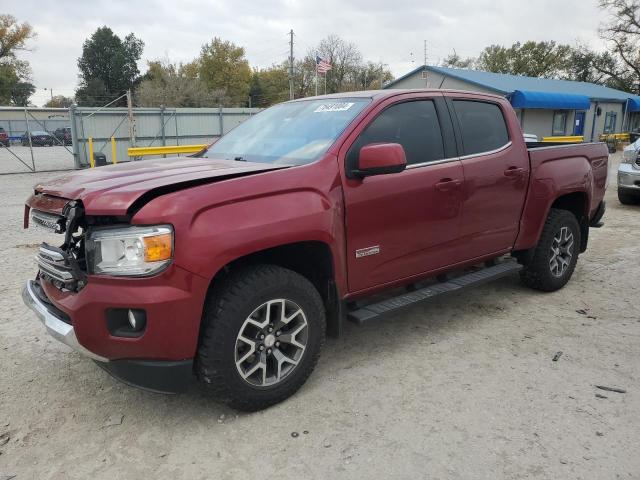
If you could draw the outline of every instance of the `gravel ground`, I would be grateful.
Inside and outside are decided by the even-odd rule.
[[[562,479],[640,479],[638,440],[640,433],[640,326],[636,288],[640,281],[640,208],[619,205],[614,185],[607,194],[609,208],[604,229],[592,230],[589,250],[582,255],[571,283],[559,292],[544,294],[527,290],[513,277],[412,309],[389,320],[361,327],[348,324],[343,339],[328,340],[316,372],[297,395],[280,405],[255,414],[238,414],[209,400],[195,385],[187,394],[170,396],[148,393],[118,383],[92,363],[48,337],[20,299],[20,286],[35,273],[33,257],[42,234],[21,230],[23,202],[33,184],[51,174],[0,176],[0,194],[4,208],[0,214],[0,292],[0,475],[17,475],[16,479],[207,478],[299,478]],[[626,394],[597,390],[595,384],[623,388]],[[558,362],[551,359],[562,350]]]

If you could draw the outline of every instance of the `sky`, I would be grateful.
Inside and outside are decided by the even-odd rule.
[[[577,41],[597,49],[604,47],[597,33],[599,23],[607,17],[596,7],[596,0],[474,0],[322,0],[313,2],[298,0],[181,0],[177,1],[129,0],[67,0],[45,1],[23,0],[9,2],[0,11],[32,24],[38,36],[28,44],[31,50],[20,55],[31,63],[36,91],[31,101],[40,106],[53,94],[72,96],[78,82],[77,58],[81,55],[83,41],[104,24],[122,37],[132,32],[146,43],[139,68],[144,73],[147,61],[167,58],[174,62],[189,62],[197,56],[202,45],[216,36],[244,47],[251,67],[266,67],[288,59],[288,31],[294,30],[294,57],[301,57],[327,35],[334,34],[357,44],[365,60],[386,63],[396,78],[424,63],[424,40],[427,40],[427,63],[436,64],[454,50],[461,56],[477,56],[484,47],[493,44],[510,45],[516,41],[545,40],[573,44]]]

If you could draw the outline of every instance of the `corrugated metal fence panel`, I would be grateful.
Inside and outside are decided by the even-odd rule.
[[[201,144],[209,143],[261,110],[254,108],[133,108],[136,130],[136,146],[150,146]],[[75,131],[74,144],[74,152],[77,157],[77,163],[81,166],[87,166],[89,157],[87,143],[89,137],[93,137],[94,151],[104,153],[108,162],[112,161],[110,138],[115,136],[117,147],[117,161],[128,161],[127,150],[130,146],[128,112],[126,108],[110,108],[102,109],[82,107],[74,107],[75,124],[71,129]]]

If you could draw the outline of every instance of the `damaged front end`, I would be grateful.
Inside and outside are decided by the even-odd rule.
[[[61,215],[35,210],[31,210],[31,219],[33,223],[65,236],[62,246],[57,247],[44,243],[40,246],[36,259],[40,272],[40,276],[45,278],[59,289],[76,292],[82,289],[86,284],[87,273],[85,253],[85,242],[87,226],[82,203],[77,201],[70,201],[64,205]]]

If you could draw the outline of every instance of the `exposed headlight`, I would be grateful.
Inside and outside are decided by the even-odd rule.
[[[146,276],[156,273],[169,265],[173,256],[173,244],[174,237],[173,228],[167,224],[160,226],[146,226],[112,227],[96,228],[89,231],[86,242],[86,255],[89,273],[119,276]]]

